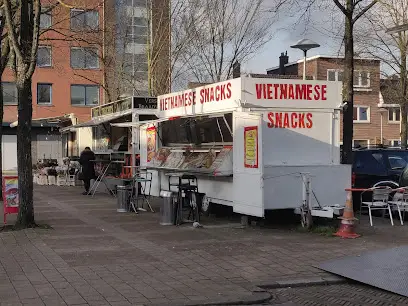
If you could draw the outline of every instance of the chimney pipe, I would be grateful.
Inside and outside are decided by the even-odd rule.
[[[285,53],[282,52],[279,58],[279,75],[285,75],[286,73],[286,69],[285,65],[288,64],[289,60],[289,58],[286,51]]]
[[[241,75],[241,67],[239,62],[237,61],[236,60],[233,64],[233,78],[239,78]]]

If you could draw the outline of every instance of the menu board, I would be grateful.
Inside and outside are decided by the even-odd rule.
[[[256,126],[253,126],[249,127],[245,127],[244,130],[244,167],[247,168],[258,168],[258,127]]]
[[[5,208],[17,207],[19,206],[18,187],[18,177],[14,176],[5,176],[3,179],[3,199]]]

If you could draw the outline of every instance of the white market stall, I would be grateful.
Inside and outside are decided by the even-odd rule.
[[[315,209],[311,213],[320,216],[332,217],[337,209],[344,206],[345,196],[344,189],[351,186],[351,165],[340,165],[340,128],[341,82],[335,82],[257,78],[243,77],[161,96],[157,99],[159,119],[148,122],[140,127],[140,164],[153,172],[152,194],[158,196],[161,190],[169,190],[169,172],[191,173],[197,176],[199,193],[204,193],[203,208],[207,208],[209,203],[214,203],[232,206],[234,212],[264,218],[265,210],[286,209],[298,209],[306,202]]]

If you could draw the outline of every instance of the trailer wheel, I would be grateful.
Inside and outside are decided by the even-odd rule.
[[[202,199],[201,210],[204,215],[208,216],[210,213],[211,209],[211,205],[210,198],[208,198],[205,194]]]

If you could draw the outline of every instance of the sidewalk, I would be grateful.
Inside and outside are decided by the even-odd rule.
[[[239,225],[225,222],[216,222],[196,230],[190,225],[180,227],[170,226],[159,226],[159,213],[124,214],[116,212],[116,199],[98,193],[94,198],[80,195],[81,189],[75,187],[35,186],[35,209],[37,222],[50,224],[54,229],[40,229],[0,233],[0,305],[98,305],[146,305],[150,304],[177,305],[247,299],[255,299],[264,295],[255,285],[273,284],[279,281],[323,278],[331,276],[313,267],[317,262],[366,250],[383,248],[408,243],[407,226],[396,225],[393,229],[386,220],[374,220],[375,228],[363,226],[358,231],[365,236],[355,240],[345,240],[294,231],[252,228],[242,229]],[[361,224],[369,225],[365,219]]]

